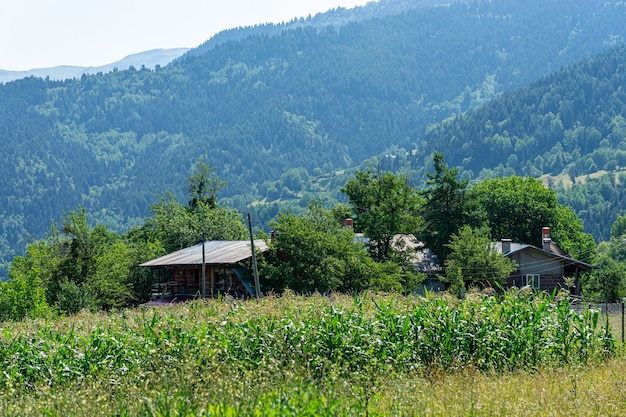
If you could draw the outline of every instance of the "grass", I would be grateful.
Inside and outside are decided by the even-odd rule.
[[[392,295],[307,297],[289,295],[248,301],[218,300],[196,302],[167,309],[141,309],[108,314],[87,312],[60,320],[42,320],[3,324],[0,330],[0,353],[4,365],[0,375],[0,411],[4,415],[174,416],[219,415],[298,416],[523,415],[623,415],[626,408],[626,382],[620,373],[626,362],[603,331],[596,312],[572,313],[565,298],[510,295],[501,300],[478,296],[462,301],[444,297],[425,299]]]

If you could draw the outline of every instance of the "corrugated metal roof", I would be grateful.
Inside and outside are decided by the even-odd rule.
[[[251,257],[251,247],[249,239],[248,241],[206,241],[204,245],[205,247],[205,263],[210,264],[223,265],[234,264]],[[169,266],[198,265],[202,265],[202,243],[183,249],[141,264],[142,267],[162,267]],[[255,250],[262,251],[268,250],[267,244],[262,240],[254,240]]]

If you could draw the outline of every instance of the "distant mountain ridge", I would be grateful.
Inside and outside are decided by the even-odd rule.
[[[340,7],[312,16],[296,18],[288,22],[259,24],[253,26],[233,28],[221,31],[199,46],[190,50],[188,56],[200,55],[219,45],[231,41],[238,41],[251,36],[275,36],[285,31],[308,27],[321,30],[330,26],[340,28],[348,24],[361,22],[376,18],[381,18],[401,14],[413,9],[433,7],[446,6],[450,4],[450,0],[379,0],[370,1],[365,5],[347,9]],[[456,3],[464,3],[471,0],[457,0]]]
[[[75,78],[79,78],[83,75],[102,73],[106,73],[115,70],[125,70],[131,67],[139,68],[142,66],[153,70],[156,66],[165,66],[191,49],[189,48],[171,48],[169,49],[155,49],[134,54],[129,55],[120,60],[113,63],[94,67],[66,66],[60,66],[45,68],[38,68],[25,71],[13,71],[0,69],[0,83],[4,83],[32,76],[42,78],[48,77],[52,80],[62,80]]]

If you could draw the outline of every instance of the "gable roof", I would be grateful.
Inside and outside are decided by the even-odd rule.
[[[204,242],[205,251],[204,256],[206,264],[221,265],[235,265],[239,262],[252,257],[250,240],[246,241],[208,241]],[[202,251],[203,243],[199,243],[193,246],[179,250],[139,265],[143,267],[157,267],[180,266],[202,265],[203,260]],[[268,246],[264,240],[254,240],[255,249],[263,252],[267,250]]]
[[[494,242],[494,249],[508,257],[516,253],[526,251],[532,251],[543,254],[554,259],[561,261],[566,265],[574,265],[587,270],[595,269],[593,265],[571,258],[571,257],[553,242],[550,243],[550,250],[547,250],[533,246],[533,245],[510,242],[510,251],[503,253],[502,242]]]

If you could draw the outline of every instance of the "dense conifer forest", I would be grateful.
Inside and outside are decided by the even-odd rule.
[[[223,204],[252,214],[261,228],[284,207],[303,208],[313,199],[331,202],[344,198],[339,191],[355,169],[373,165],[405,172],[415,186],[422,182],[434,151],[444,152],[450,166],[459,166],[470,179],[512,174],[540,177],[556,188],[563,202],[573,206],[597,241],[608,238],[611,224],[621,212],[622,190],[619,173],[626,160],[623,73],[626,8],[622,2],[481,0],[438,7],[435,2],[380,1],[352,11],[340,10],[286,24],[223,33],[169,65],[152,70],[137,68],[62,81],[29,78],[0,85],[0,197],[0,264],[6,265],[31,242],[44,236],[53,220],[58,221],[64,214],[83,206],[96,221],[121,232],[142,223],[158,194],[170,191],[182,196],[182,185],[198,158],[203,157],[229,185],[223,190]],[[592,179],[604,172],[615,174]]]

